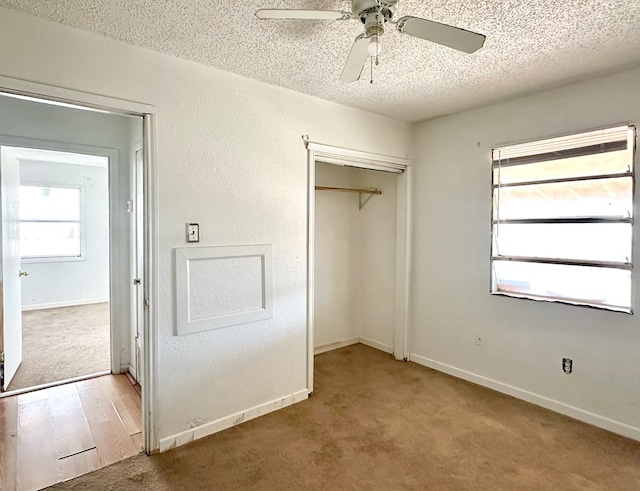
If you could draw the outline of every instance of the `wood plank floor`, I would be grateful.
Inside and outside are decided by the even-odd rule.
[[[135,455],[142,451],[142,436],[141,403],[139,394],[125,375],[110,375],[0,399],[0,488],[4,491],[16,490],[23,491],[37,490],[81,475]]]

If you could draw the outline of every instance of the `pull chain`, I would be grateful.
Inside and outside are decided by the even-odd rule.
[[[370,56],[370,84],[373,84],[373,70],[374,60],[374,56]],[[375,58],[375,65],[378,66],[379,64],[379,58],[378,53],[376,53]]]
[[[370,84],[373,84],[373,57],[370,57]]]

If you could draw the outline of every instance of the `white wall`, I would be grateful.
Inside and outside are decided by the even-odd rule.
[[[383,194],[372,196],[363,209],[359,210],[358,194],[323,191],[316,191],[315,242],[315,314],[314,323],[316,348],[344,341],[352,341],[357,338],[388,350],[393,350],[395,320],[394,316],[396,216],[396,192],[398,177],[393,174],[318,163],[316,167],[316,186],[363,188],[379,188]]]
[[[306,152],[300,136],[306,133],[316,142],[403,157],[409,148],[410,125],[188,62],[0,8],[0,73],[4,75],[157,105],[157,154],[159,197],[159,320],[158,427],[161,438],[306,389]],[[175,336],[173,248],[185,245],[185,222],[200,222],[201,245],[273,243],[274,317],[270,320],[182,336]]]
[[[314,280],[314,343],[317,348],[339,342],[353,340],[359,336],[359,292],[358,275],[359,269],[355,265],[359,248],[353,246],[357,235],[358,223],[354,210],[358,210],[358,194],[323,191],[315,191],[315,223]],[[358,170],[329,164],[316,163],[316,185],[335,187],[358,187],[359,178]]]
[[[640,70],[635,70],[579,83],[506,102],[441,118],[417,125],[414,136],[415,203],[412,359],[510,393],[636,438],[640,438],[640,325],[637,316],[573,306],[537,302],[489,295],[490,271],[490,150],[496,145],[564,134],[624,122],[640,123]],[[574,373],[566,376],[561,369],[561,357],[571,357],[574,362]],[[639,274],[634,274],[634,307],[640,306]],[[634,258],[640,258],[640,227],[635,226]],[[475,332],[485,333],[486,344],[483,348],[474,344]],[[639,201],[636,195],[636,217]]]
[[[22,269],[29,272],[29,276],[22,278],[22,309],[49,308],[102,301],[108,301],[109,290],[108,183],[108,171],[107,167],[54,163],[20,159],[20,172],[21,184],[54,185],[72,185],[81,187],[81,214],[83,243],[82,260],[50,260],[42,259],[22,261]]]
[[[359,235],[354,239],[360,243],[359,268],[361,272],[359,286],[361,291],[359,333],[364,342],[369,341],[387,348],[394,348],[396,268],[396,224],[398,175],[383,172],[360,170],[360,187],[367,188],[379,188],[382,192],[381,196],[374,195],[361,211],[355,210],[361,217]]]

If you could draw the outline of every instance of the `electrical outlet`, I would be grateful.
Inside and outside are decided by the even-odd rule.
[[[479,346],[484,346],[485,344],[485,337],[483,333],[476,333],[475,338],[475,344]]]
[[[573,373],[572,372],[572,367],[573,363],[572,359],[568,358],[563,358],[562,361],[562,366],[564,373],[569,374]]]

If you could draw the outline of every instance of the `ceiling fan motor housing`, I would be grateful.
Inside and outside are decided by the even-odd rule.
[[[374,17],[370,14],[379,14],[375,18],[378,25],[381,28],[384,23],[391,19],[396,8],[398,0],[352,0],[352,12],[355,18],[360,19],[365,25],[367,27],[374,22]],[[371,34],[376,34],[375,32]]]
[[[381,13],[376,11],[377,12],[371,12],[366,15],[365,22],[365,36],[368,37],[375,36],[373,35],[379,36],[384,33],[384,23],[387,21]]]

